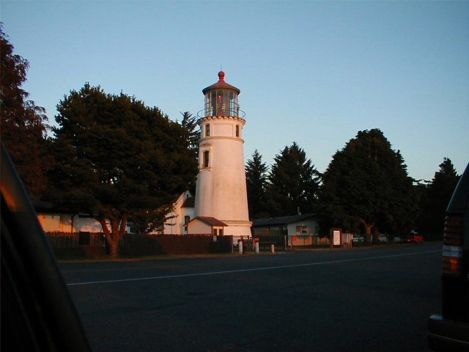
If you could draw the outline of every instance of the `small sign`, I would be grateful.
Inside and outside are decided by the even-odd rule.
[[[340,230],[333,230],[333,246],[340,246],[341,244],[341,234]]]

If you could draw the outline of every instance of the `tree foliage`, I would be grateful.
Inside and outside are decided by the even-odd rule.
[[[119,242],[125,231],[128,219],[134,217],[140,221],[147,221],[148,224],[163,221],[162,216],[180,192],[184,191],[189,183],[193,182],[197,169],[194,152],[190,150],[186,130],[178,124],[173,122],[156,107],[150,108],[134,98],[124,94],[116,95],[107,94],[99,87],[92,87],[87,83],[80,91],[71,91],[58,105],[58,113],[56,120],[59,127],[54,129],[55,136],[53,148],[57,163],[50,174],[53,181],[53,190],[49,193],[55,196],[55,201],[67,208],[72,212],[87,211],[94,215],[101,224],[104,232],[111,246],[111,255],[117,255]]]
[[[257,150],[255,150],[250,160],[248,160],[245,168],[246,174],[247,193],[250,218],[259,218],[268,216],[270,214],[267,209],[266,199],[267,177],[267,168],[266,164],[262,162],[262,157]]]
[[[298,212],[307,213],[313,211],[317,202],[317,195],[319,187],[320,175],[306,155],[303,149],[294,142],[290,147],[286,146],[280,153],[274,157],[274,163],[268,178],[269,182],[267,193],[269,208],[272,216],[288,215],[292,215]]]
[[[456,187],[459,177],[450,159],[445,157],[443,161],[439,166],[439,170],[435,172],[434,177],[430,185],[425,188],[421,202],[421,214],[419,220],[419,229],[428,236],[433,236],[441,238],[443,231],[445,211],[455,187]]]
[[[187,111],[182,113],[182,119],[180,123],[184,131],[186,141],[187,141],[190,152],[194,154],[196,160],[198,160],[199,143],[200,135],[200,131],[197,118]],[[193,181],[189,184],[187,189],[193,194],[195,194],[196,185],[196,181],[195,177]]]
[[[46,180],[45,173],[50,163],[47,153],[46,128],[47,128],[45,111],[42,107],[36,106],[34,102],[28,99],[29,94],[20,86],[25,82],[28,66],[28,61],[13,52],[14,47],[7,39],[0,25],[0,126],[1,141],[7,148],[15,164],[17,170],[30,194],[35,198],[39,198],[46,186]]]
[[[410,227],[415,216],[416,206],[412,191],[412,180],[407,174],[406,166],[399,151],[392,150],[391,145],[379,129],[373,129],[358,132],[357,136],[349,141],[342,150],[336,153],[323,176],[323,185],[321,195],[321,204],[329,226],[336,226],[353,231],[358,230],[361,224],[369,239],[373,230],[397,232]]]
[[[187,135],[186,137],[189,143],[189,148],[197,155],[198,153],[200,134],[197,118],[187,111],[182,113],[182,119],[180,124],[186,131]]]

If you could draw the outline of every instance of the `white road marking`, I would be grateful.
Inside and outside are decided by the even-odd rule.
[[[108,280],[94,281],[80,282],[68,283],[67,286],[78,286],[102,284],[120,283],[141,281],[154,280],[160,280],[180,278],[187,278],[209,276],[250,272],[274,270],[307,267],[326,265],[348,263],[355,262],[376,260],[411,256],[428,254],[441,253],[441,250],[432,250],[430,251],[416,252],[390,255],[365,257],[348,259],[333,260],[309,263],[285,265],[261,267],[229,270],[195,273],[172,275],[145,277]]]

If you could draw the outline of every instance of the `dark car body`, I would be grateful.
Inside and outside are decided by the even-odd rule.
[[[453,194],[446,211],[443,245],[442,286],[442,315],[432,315],[429,319],[429,347],[436,351],[469,351],[469,164],[459,182]]]
[[[0,312],[1,318],[0,351],[72,351],[81,352],[91,351],[78,315],[41,227],[29,197],[4,146],[0,142],[0,197],[1,299]]]

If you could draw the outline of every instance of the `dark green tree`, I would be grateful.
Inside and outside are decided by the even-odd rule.
[[[139,221],[146,216],[147,223],[153,223],[160,217],[159,221],[163,222],[164,210],[170,208],[172,202],[194,179],[197,169],[194,152],[190,150],[185,129],[178,124],[173,122],[156,107],[150,108],[134,98],[124,94],[116,95],[107,94],[99,87],[92,87],[87,83],[80,91],[71,91],[58,105],[58,113],[56,120],[59,127],[54,129],[55,136],[53,147],[56,163],[50,173],[53,187],[49,193],[55,197],[55,201],[72,212],[79,211],[86,211],[95,216],[102,226],[113,256],[118,255],[119,243],[125,233],[127,221],[134,216]]]
[[[26,79],[26,75],[28,67],[28,61],[13,52],[13,46],[7,39],[0,24],[0,130],[1,140],[7,148],[15,164],[17,170],[30,194],[34,198],[39,198],[45,189],[47,182],[45,175],[46,171],[50,164],[50,159],[47,154],[46,125],[47,120],[44,109],[28,99],[29,94],[21,88]]]
[[[407,174],[406,166],[399,151],[392,150],[391,145],[379,129],[372,129],[358,132],[357,136],[349,141],[342,150],[337,152],[323,176],[323,183],[321,191],[321,203],[324,217],[327,221],[327,225],[340,227],[346,230],[355,231],[361,227],[365,232],[369,242],[373,231],[377,230],[394,232],[403,230],[411,226],[416,214],[417,208],[413,197],[412,186],[412,180]]]
[[[189,148],[194,151],[198,155],[198,149],[199,145],[198,145],[200,137],[200,132],[197,118],[187,111],[180,114],[182,115],[181,125],[187,132],[187,138],[189,142]]]
[[[191,112],[186,111],[186,112],[181,113],[182,117],[180,124],[184,128],[185,137],[188,143],[188,148],[194,155],[197,161],[198,159],[199,143],[200,135],[200,131],[197,118],[190,113]],[[187,189],[194,195],[196,187],[196,182],[195,184],[196,179],[194,177],[194,181],[189,184]]]
[[[266,193],[265,195],[267,184],[267,168],[266,164],[262,162],[262,157],[257,150],[255,150],[250,160],[248,160],[245,168],[246,174],[247,193],[250,218],[252,219],[269,216],[269,214],[266,209]]]
[[[444,223],[445,211],[451,196],[457,184],[459,177],[450,159],[445,157],[443,161],[439,166],[439,170],[434,175],[432,182],[427,186],[421,201],[421,214],[419,220],[419,230],[424,233],[427,237],[442,238]]]
[[[269,186],[267,191],[267,195],[269,206],[269,210],[272,216],[291,215],[296,214],[299,212],[305,213],[312,212],[317,204],[317,196],[320,180],[320,175],[306,155],[303,149],[294,142],[290,147],[286,146],[280,153],[274,157],[274,163],[271,168],[269,176]]]

